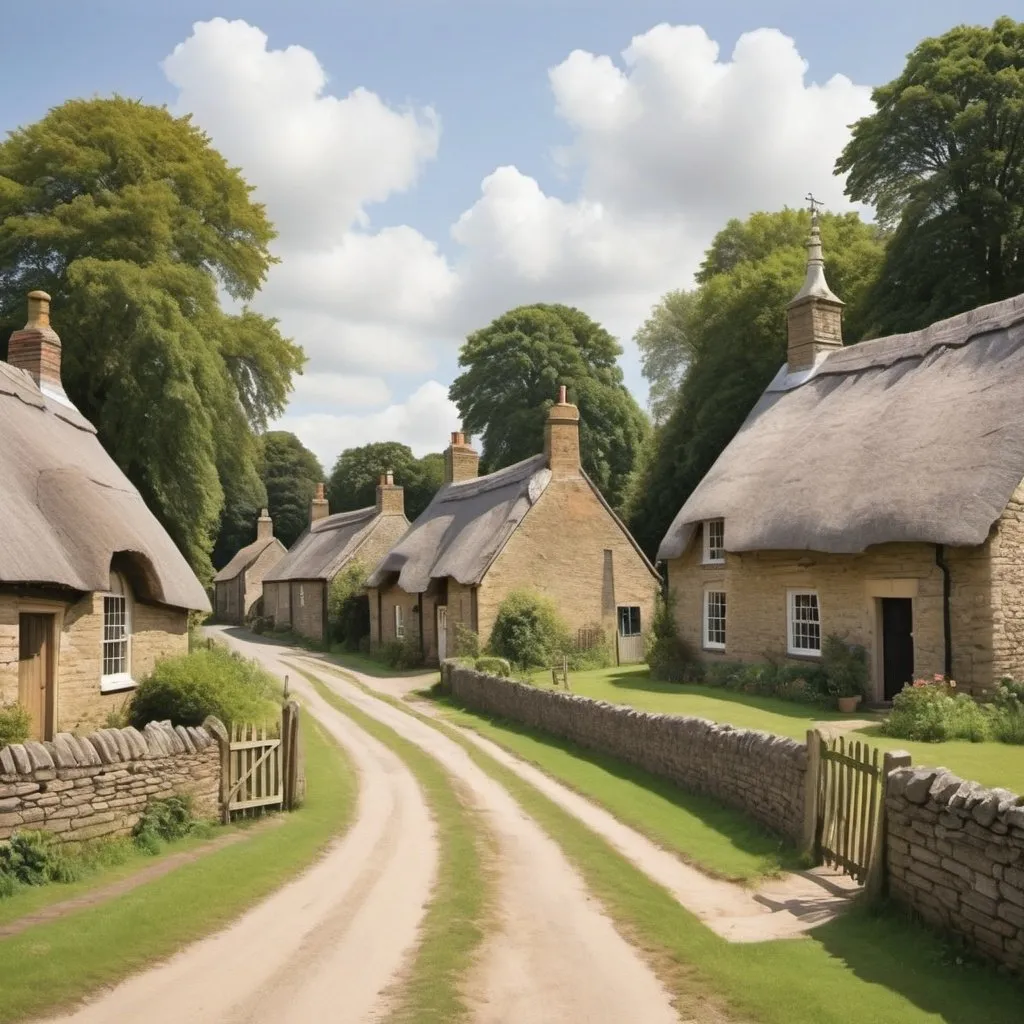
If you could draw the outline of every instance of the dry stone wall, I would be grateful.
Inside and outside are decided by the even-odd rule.
[[[134,728],[100,730],[84,737],[59,732],[53,741],[16,744],[0,747],[0,841],[20,830],[49,830],[68,842],[129,833],[150,799],[185,793],[192,795],[197,816],[214,817],[218,808],[220,785],[220,751],[216,739],[205,729],[151,722],[141,731]]]
[[[888,777],[886,802],[888,887],[891,896],[913,908],[923,919],[961,935],[980,952],[1020,972],[1024,972],[1024,799],[1004,789],[990,789],[965,781],[942,768],[894,770]]]
[[[471,708],[518,722],[627,762],[692,791],[703,792],[746,812],[773,830],[798,842],[802,834],[807,757],[806,746],[794,740],[752,730],[739,729],[697,718],[651,713],[490,676],[447,662],[444,671],[453,696]]]

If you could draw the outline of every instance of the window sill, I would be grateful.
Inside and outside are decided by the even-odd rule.
[[[820,661],[821,657],[821,651],[796,650],[787,650],[787,657],[807,661]]]
[[[704,643],[701,649],[709,653],[724,654],[727,647],[723,644],[719,645],[715,644]]]
[[[129,675],[119,675],[115,676],[101,677],[100,686],[101,693],[111,693],[123,691],[136,688],[137,684],[135,680]]]
[[[723,558],[721,559],[702,559],[700,564],[705,567],[721,567],[726,564],[726,560]]]

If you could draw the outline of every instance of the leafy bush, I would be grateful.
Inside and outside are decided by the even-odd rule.
[[[480,657],[480,640],[478,634],[461,622],[455,622],[453,632],[453,648],[451,655],[457,658],[470,658],[475,659]]]
[[[10,891],[18,884],[35,886],[55,882],[68,882],[77,880],[82,874],[80,867],[53,833],[29,830],[14,833],[6,843],[0,843],[0,877],[6,876],[8,880],[4,888]]]
[[[675,613],[675,595],[670,592],[666,594],[658,593],[655,599],[655,609],[647,642],[646,658],[653,679],[668,682],[694,682],[702,677],[704,668],[694,647],[679,634]]]
[[[337,574],[331,583],[328,594],[328,627],[331,640],[341,644],[346,651],[358,651],[361,639],[370,635],[370,616],[369,601],[364,589],[367,573],[366,567],[360,561],[353,561]]]
[[[567,657],[569,668],[575,671],[605,668],[615,662],[611,640],[601,623],[593,623],[578,630],[575,640],[569,639],[566,648],[561,652]]]
[[[200,824],[194,817],[191,797],[183,794],[160,799],[153,799],[148,802],[142,815],[132,830],[132,836],[135,843],[142,849],[153,854],[158,853],[163,842],[168,842],[183,838],[195,832]]]
[[[559,616],[552,601],[536,593],[527,591],[513,591],[505,598],[499,607],[490,638],[490,649],[494,654],[522,667],[550,665],[553,659],[569,649],[568,631]]]
[[[0,746],[15,743],[20,743],[29,737],[31,729],[31,719],[28,710],[18,702],[0,704]]]
[[[989,737],[989,714],[970,697],[956,692],[956,682],[937,675],[930,679],[917,679],[894,697],[892,711],[882,727],[884,735],[906,739],[936,742],[959,739],[981,742]]]
[[[474,665],[476,671],[500,677],[507,678],[511,676],[511,667],[508,661],[503,658],[490,656],[482,657],[476,659]]]
[[[105,716],[105,728],[124,728],[130,725],[129,714],[130,697],[115,707],[110,709]]]
[[[423,666],[423,656],[417,637],[408,636],[402,640],[390,641],[382,645],[379,650],[380,658],[391,668],[397,670],[414,669]]]
[[[226,723],[239,721],[258,722],[266,720],[272,713],[271,701],[277,690],[277,682],[253,661],[241,657],[218,645],[157,663],[152,673],[140,682],[129,707],[129,717],[133,726],[141,727],[150,721],[170,719],[175,724],[200,725],[208,715],[215,715]]]
[[[1024,745],[1024,684],[1015,682],[1010,679],[1003,679],[996,691],[989,709],[991,730],[993,737],[1003,743]]]
[[[749,694],[775,697],[802,703],[822,703],[827,693],[827,678],[823,669],[816,665],[777,664],[772,662],[754,663],[728,662],[717,662],[707,666],[703,681],[706,685]]]
[[[867,653],[863,646],[847,644],[843,638],[831,633],[825,637],[822,647],[821,662],[827,681],[828,692],[835,697],[847,697],[866,696],[869,677]]]

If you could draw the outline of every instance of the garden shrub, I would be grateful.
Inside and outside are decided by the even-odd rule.
[[[703,677],[704,668],[695,648],[679,634],[675,613],[675,596],[670,592],[666,594],[658,593],[655,600],[655,609],[647,642],[646,658],[653,679],[666,682],[693,682]]]
[[[1003,743],[1024,745],[1024,685],[1007,678],[1001,681],[996,691],[989,709],[991,730],[993,737]]]
[[[479,634],[461,622],[455,622],[453,630],[453,649],[450,655],[457,658],[466,658],[475,659],[480,657],[481,649]]]
[[[29,737],[31,729],[31,719],[28,710],[18,702],[0,704],[0,746],[15,743],[20,743]]]
[[[379,656],[382,661],[391,668],[397,670],[415,669],[423,665],[423,655],[420,649],[418,637],[408,636],[402,640],[390,641],[382,645],[379,650]]]
[[[566,647],[561,653],[567,658],[569,668],[575,671],[606,668],[614,663],[614,656],[611,639],[601,623],[592,623],[578,630],[575,641],[568,637]]]
[[[769,661],[760,663],[718,662],[706,666],[703,681],[705,685],[753,695],[775,697],[801,703],[822,703],[827,693],[827,680],[824,670],[818,665],[796,665]]]
[[[199,830],[202,825],[194,816],[191,797],[186,794],[181,794],[159,799],[151,799],[147,804],[140,818],[132,830],[132,837],[137,846],[149,853],[158,853],[163,842],[169,842],[183,838]]]
[[[894,698],[892,711],[882,727],[882,733],[891,737],[932,742],[960,739],[981,742],[988,738],[990,730],[990,714],[966,694],[956,693],[956,682],[937,675],[930,679],[918,679],[908,685]]]
[[[866,697],[869,676],[867,653],[863,646],[848,643],[839,635],[831,634],[825,637],[822,647],[821,663],[827,682],[828,693],[835,697]]]
[[[6,842],[0,844],[0,876],[6,876],[8,880],[5,888],[11,891],[19,884],[35,886],[55,882],[69,882],[77,880],[82,874],[81,867],[55,835],[46,831],[27,830],[14,833]]]
[[[490,651],[519,667],[546,667],[570,648],[568,631],[559,616],[552,601],[536,593],[528,591],[513,591],[504,599],[499,607],[490,638]]]
[[[508,661],[503,658],[491,656],[476,658],[474,665],[476,671],[505,678],[511,677],[511,667]]]
[[[200,725],[209,714],[228,722],[264,722],[277,713],[271,702],[277,693],[277,681],[255,663],[217,645],[186,655],[158,662],[150,675],[141,681],[133,696],[128,713],[132,725],[140,728],[150,721],[171,720],[174,724]]]
[[[366,567],[360,561],[353,561],[334,577],[330,585],[328,596],[328,627],[331,640],[342,645],[344,650],[354,652],[359,650],[361,640],[370,635],[370,617],[369,600],[364,588],[367,575]]]

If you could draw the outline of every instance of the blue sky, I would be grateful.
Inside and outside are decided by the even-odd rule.
[[[723,219],[820,191],[841,206],[841,183],[822,181],[843,141],[843,119],[866,112],[866,87],[892,79],[917,41],[964,21],[990,23],[1006,4],[920,0],[849,5],[735,2],[379,0],[375,2],[179,2],[172,4],[36,0],[20,24],[9,16],[0,51],[7,87],[0,91],[0,122],[6,131],[36,119],[67,98],[117,93],[192,111],[232,162],[239,163],[282,228],[282,257],[289,266],[263,303],[311,353],[307,377],[286,420],[329,463],[340,447],[388,434],[421,450],[438,445],[454,418],[442,395],[454,371],[459,336],[517,301],[566,299],[601,317],[627,343],[626,380],[642,399],[644,387],[628,337],[664,289],[686,285],[697,257]],[[328,80],[277,104],[274,89],[263,97],[268,114],[244,107],[248,87],[234,92],[228,77],[260,83],[274,68],[249,35],[251,60],[241,61],[242,23],[265,34],[266,54],[300,46]],[[804,77],[772,37],[757,37],[745,58],[736,57],[732,87],[719,81],[741,35],[760,28],[778,29],[809,66]],[[321,188],[327,205],[341,192],[347,197],[314,241],[301,196],[316,197]],[[624,119],[594,114],[620,87],[628,88],[642,128],[613,127]],[[646,35],[659,24],[700,27],[719,47],[717,63],[700,59],[700,39]],[[191,44],[171,75],[160,64],[202,24],[216,18],[238,23]],[[282,164],[271,132],[259,139],[261,122],[297,128],[296,160]],[[745,151],[746,116],[760,104],[779,125]],[[344,98],[359,88],[380,100],[358,116],[342,116],[324,97]],[[816,88],[842,74],[860,91],[834,85],[824,100]],[[630,61],[621,56],[635,36],[650,40]],[[759,188],[757,169],[763,165],[775,185]],[[617,269],[613,258],[633,245],[638,249]],[[311,167],[335,168],[341,185]],[[660,143],[677,132],[681,141],[674,151]],[[361,150],[357,170],[347,168],[353,148]],[[570,147],[572,159],[559,160],[558,147]],[[566,60],[578,49],[594,59]],[[548,74],[561,65],[560,86]]]

